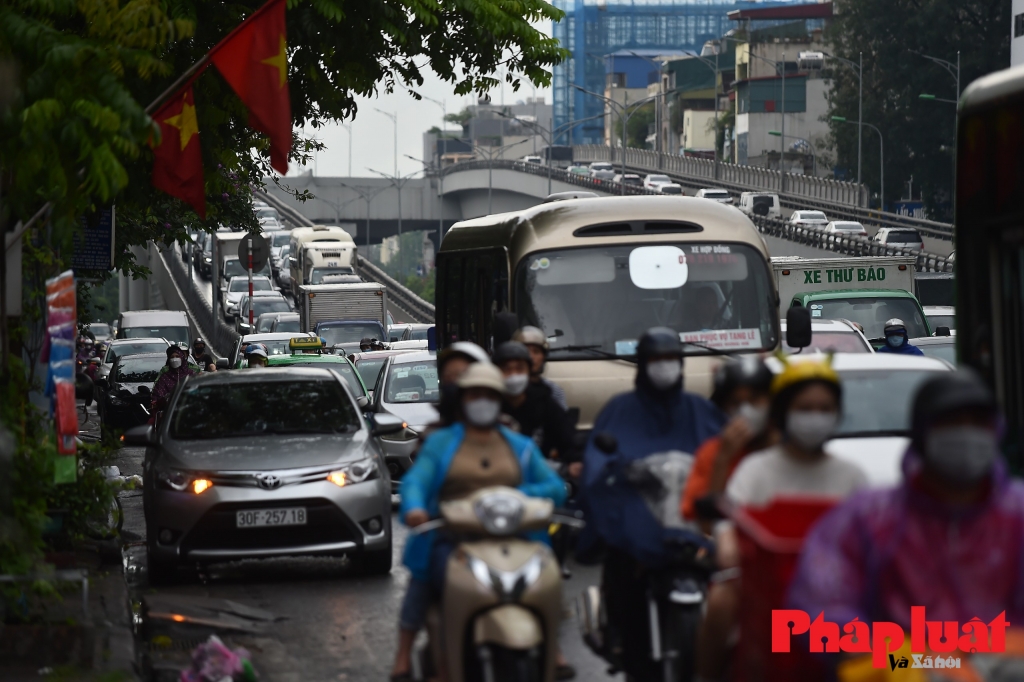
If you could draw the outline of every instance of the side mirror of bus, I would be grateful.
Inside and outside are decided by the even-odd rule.
[[[226,370],[230,368],[229,362],[228,358],[217,358],[215,365],[216,365],[217,370]]]
[[[786,317],[787,326],[786,333],[786,344],[793,348],[804,348],[811,345],[812,335],[811,315],[808,308],[801,306],[793,306],[788,309]]]

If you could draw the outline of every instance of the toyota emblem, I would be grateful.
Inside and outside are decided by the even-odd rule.
[[[264,489],[270,490],[278,488],[281,484],[281,480],[278,476],[271,474],[258,474],[256,478],[258,486]]]

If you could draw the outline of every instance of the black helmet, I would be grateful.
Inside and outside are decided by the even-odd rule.
[[[998,410],[995,398],[991,390],[973,370],[961,369],[954,372],[940,372],[933,378],[926,381],[919,387],[913,402],[911,421],[911,431],[915,446],[921,449],[925,430],[943,416],[955,410],[968,409],[978,409],[991,412],[994,416]]]
[[[683,354],[682,345],[678,333],[668,327],[654,327],[646,331],[639,340],[636,352],[639,360],[644,361],[653,356],[674,356],[682,358]]]
[[[529,364],[531,363],[531,357],[529,351],[525,345],[517,341],[508,341],[499,345],[496,349],[493,354],[492,360],[494,364],[499,365],[511,360],[522,360]]]
[[[748,387],[755,391],[766,394],[770,392],[773,374],[762,360],[753,356],[745,356],[738,359],[730,359],[718,367],[715,372],[713,381],[714,385],[711,397],[711,401],[721,408],[728,399],[729,395],[739,387]]]
[[[197,337],[193,342],[193,347],[200,345],[206,345],[204,340],[200,337]]]

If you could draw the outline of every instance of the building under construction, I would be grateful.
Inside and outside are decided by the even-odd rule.
[[[737,26],[727,16],[729,12],[754,8],[776,7],[803,3],[787,2],[737,2],[733,0],[554,0],[554,4],[566,13],[565,19],[553,25],[553,35],[572,55],[554,68],[553,83],[554,127],[563,144],[601,144],[605,136],[605,122],[600,118],[606,107],[601,99],[585,93],[578,88],[601,94],[605,89],[606,55],[624,50],[663,51],[691,51],[699,53],[706,41],[718,38]]]

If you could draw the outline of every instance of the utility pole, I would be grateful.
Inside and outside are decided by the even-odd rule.
[[[401,192],[404,185],[421,171],[417,171],[405,176],[391,175],[369,168],[366,169],[391,181],[391,185],[396,188],[398,196],[398,219],[397,226],[399,245],[399,281],[404,273],[404,255],[401,243],[402,229],[402,205]]]

